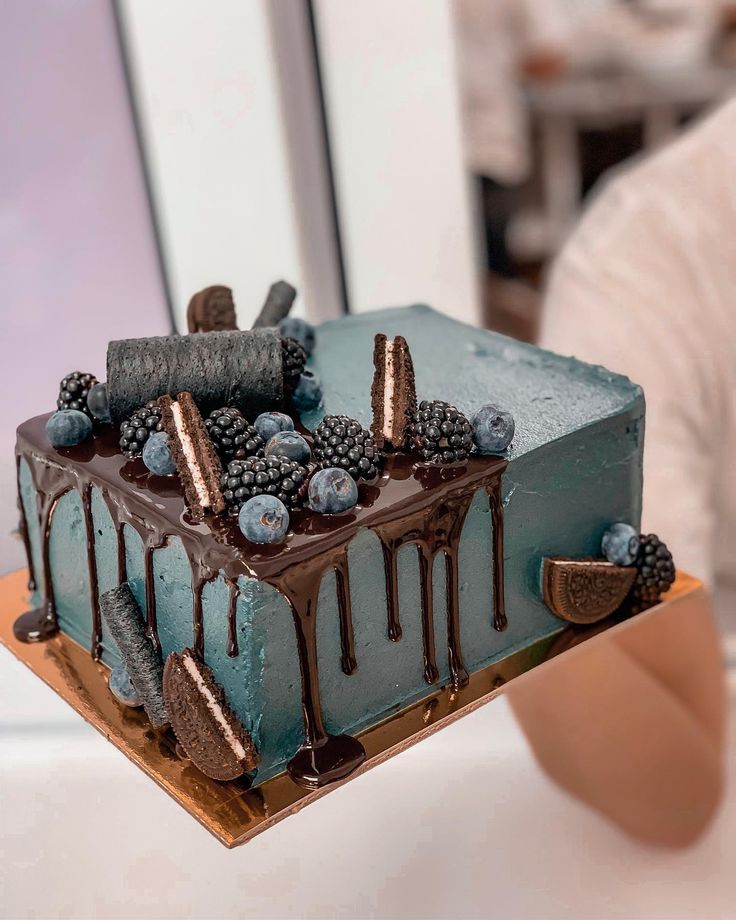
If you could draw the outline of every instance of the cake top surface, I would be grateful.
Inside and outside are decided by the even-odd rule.
[[[347,414],[369,426],[371,419],[370,391],[373,374],[373,340],[376,333],[405,336],[413,354],[418,399],[440,399],[453,403],[470,418],[482,405],[492,402],[512,412],[516,422],[515,438],[505,457],[511,460],[595,422],[643,405],[643,390],[625,377],[575,359],[562,357],[507,337],[458,322],[423,304],[377,311],[326,322],[319,327],[319,345],[310,361],[322,380],[325,408],[304,415],[304,422],[312,429],[325,413]]]
[[[190,393],[180,393],[176,400],[164,395],[146,408],[157,405],[167,441],[179,449],[169,451],[179,476],[161,475],[135,454],[122,455],[118,428],[102,426],[95,437],[69,448],[50,449],[45,416],[28,421],[18,429],[19,452],[47,458],[41,489],[50,495],[83,483],[99,485],[124,518],[163,542],[167,534],[178,533],[204,568],[277,581],[296,563],[344,549],[360,527],[385,528],[400,525],[460,492],[468,496],[477,488],[495,489],[502,470],[516,458],[604,419],[625,413],[643,413],[642,390],[626,378],[451,319],[425,306],[417,305],[338,319],[321,325],[311,364],[321,379],[323,402],[319,409],[302,414],[308,451],[317,445],[306,429],[316,429],[325,414],[351,416],[367,427],[371,424],[374,338],[378,332],[407,342],[412,352],[419,399],[438,399],[453,403],[469,417],[487,403],[497,404],[515,416],[515,436],[503,456],[472,455],[460,467],[418,463],[415,452],[384,457],[382,476],[363,482],[349,503],[324,514],[311,480],[294,481],[308,483],[309,499],[295,491],[289,510],[288,535],[283,542],[258,539],[254,545],[238,525],[237,514],[246,499],[235,494],[246,478],[271,475],[239,466],[237,476],[229,466],[209,483],[202,445],[215,452]],[[218,340],[195,336],[162,340],[168,352],[186,344],[212,346],[214,362]],[[231,491],[229,515],[205,515],[204,510],[227,511],[217,480]],[[154,357],[159,340],[141,340],[133,345],[153,343]],[[191,404],[188,412],[181,408],[187,398]],[[298,474],[275,472],[275,478]],[[220,507],[210,504],[219,496]]]

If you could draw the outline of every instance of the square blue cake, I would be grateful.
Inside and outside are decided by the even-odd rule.
[[[512,412],[516,423],[514,441],[503,457],[477,457],[451,467],[427,468],[404,456],[388,457],[382,478],[360,486],[358,507],[334,518],[303,510],[295,512],[284,544],[256,547],[246,541],[232,520],[216,516],[197,521],[189,512],[179,479],[151,475],[140,460],[127,460],[118,449],[118,432],[110,427],[75,447],[54,449],[47,440],[44,415],[19,426],[17,448],[20,497],[34,605],[44,610],[62,632],[113,667],[120,653],[100,613],[100,596],[124,581],[129,585],[162,659],[190,647],[209,668],[232,710],[248,731],[260,756],[254,786],[287,769],[304,785],[318,786],[346,775],[361,759],[358,733],[446,685],[462,686],[468,675],[565,627],[545,603],[539,575],[544,558],[598,556],[602,535],[611,522],[624,521],[638,528],[641,510],[644,401],[641,389],[624,377],[456,322],[422,305],[346,317],[320,325],[310,366],[322,381],[323,406],[302,414],[301,424],[313,431],[324,414],[343,414],[370,426],[374,335],[403,336],[411,347],[419,399],[445,399],[470,417],[484,404],[494,403]]]

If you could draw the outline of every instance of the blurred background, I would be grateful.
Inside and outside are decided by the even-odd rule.
[[[690,121],[732,96],[736,85],[736,3],[705,0],[527,0],[487,3],[482,0],[461,0],[451,5],[456,27],[456,49],[464,132],[464,161],[474,183],[475,202],[481,217],[484,264],[483,316],[489,326],[533,342],[538,332],[542,309],[539,295],[547,266],[571,233],[590,194],[615,171],[671,142]]]
[[[22,545],[15,538],[13,434],[20,419],[52,409],[60,378],[73,367],[103,376],[108,339],[182,331],[191,293],[214,282],[233,287],[241,327],[250,325],[271,282],[283,276],[299,288],[298,309],[315,322],[353,312],[422,301],[461,319],[533,342],[541,335],[548,269],[575,229],[585,204],[617,173],[672,142],[686,126],[736,94],[736,3],[714,0],[190,0],[3,0],[0,4],[0,299],[3,367],[14,397],[0,401],[0,567],[3,573],[22,565]],[[185,879],[181,866],[201,858],[216,868],[227,859],[113,751],[3,654],[0,696],[23,704],[0,710],[1,769],[6,795],[1,876],[20,863],[29,869],[70,845],[51,886],[24,911],[28,875],[16,876],[3,916],[130,916],[189,916],[333,916],[487,916],[489,900],[501,898],[508,917],[732,917],[733,901],[722,886],[722,868],[736,856],[734,801],[688,861],[647,854],[580,810],[553,831],[557,813],[572,807],[539,776],[501,699],[416,749],[413,774],[403,757],[355,783],[356,790],[411,787],[422,767],[431,786],[434,765],[465,750],[470,784],[481,737],[518,794],[484,792],[484,815],[470,822],[463,895],[458,901],[452,883],[429,899],[412,894],[359,842],[339,895],[304,901],[298,885],[329,871],[317,852],[294,877],[291,833],[306,833],[309,825],[290,822],[237,854],[239,869],[215,899]],[[119,841],[119,861],[111,867],[89,840],[68,841],[69,829],[93,820],[89,805],[36,795],[32,778],[46,775],[50,755],[59,771],[73,771],[80,795],[94,779],[102,784],[93,801],[100,827],[124,821],[114,806],[157,815],[148,840]],[[398,855],[427,839],[457,809],[471,816],[474,805],[449,789],[447,801],[419,824],[410,794],[390,799]],[[331,822],[368,820],[370,792],[352,796],[352,785],[309,810],[316,837]],[[552,839],[531,865],[527,845],[541,822]],[[513,824],[504,859],[490,870],[475,847],[494,852]],[[160,899],[157,872],[192,897]],[[372,866],[385,883],[369,897],[364,866]],[[618,876],[637,869],[636,892],[621,893]],[[99,886],[85,886],[74,867],[93,865]],[[486,819],[497,810],[506,826],[490,833]],[[173,828],[181,845],[174,859],[165,855]],[[420,864],[406,872],[416,890],[423,884]],[[59,840],[46,837],[49,818],[65,831]],[[300,880],[276,894],[277,875]],[[568,866],[580,866],[571,884]]]

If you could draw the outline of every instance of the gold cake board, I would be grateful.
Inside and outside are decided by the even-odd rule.
[[[665,602],[632,619],[618,621],[613,617],[591,627],[562,626],[559,632],[518,651],[471,675],[468,686],[458,691],[444,688],[357,735],[368,754],[365,763],[346,779],[314,791],[298,786],[285,772],[250,790],[244,780],[222,783],[208,779],[186,759],[179,756],[175,739],[170,730],[154,730],[141,710],[125,708],[117,703],[107,688],[108,669],[63,633],[33,645],[16,641],[12,628],[14,620],[27,609],[27,569],[0,578],[0,642],[151,778],[227,847],[236,847],[341,785],[495,698],[509,681],[603,633],[630,629],[643,618],[655,616],[673,601],[697,590],[702,583],[687,575],[680,573]]]

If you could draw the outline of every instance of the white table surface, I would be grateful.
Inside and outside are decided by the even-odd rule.
[[[229,852],[4,650],[0,655],[0,916],[52,918],[381,917],[422,918],[658,918],[733,918],[736,914],[736,797],[732,794],[713,828],[699,844],[684,852],[657,851],[632,842],[552,786],[537,769],[503,699],[498,700],[314,804],[239,849]],[[736,766],[736,750],[731,747],[730,770]]]
[[[505,701],[501,698],[326,797],[236,851],[226,850],[5,650],[0,650],[0,918],[252,918],[495,918],[533,920],[619,918],[718,920],[736,917],[736,796],[732,791],[715,825],[699,844],[684,852],[664,852],[637,845],[555,788],[536,767]],[[5,536],[13,519],[9,465],[0,465],[4,480],[0,508],[0,561],[4,572],[18,565],[23,547]],[[736,747],[731,741],[729,773],[736,774]],[[736,728],[736,690],[731,691],[731,724]]]

